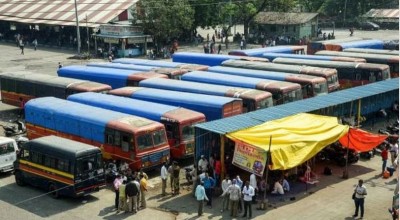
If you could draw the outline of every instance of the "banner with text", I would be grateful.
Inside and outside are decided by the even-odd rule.
[[[252,173],[254,172],[257,176],[262,176],[265,168],[267,157],[267,152],[263,150],[249,144],[243,142],[237,141],[235,141],[235,149],[232,163],[236,166],[237,166]]]

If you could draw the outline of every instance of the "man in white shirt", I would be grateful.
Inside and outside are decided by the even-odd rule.
[[[353,217],[357,217],[358,216],[359,208],[360,210],[361,218],[359,219],[362,219],[364,215],[364,204],[365,196],[367,195],[367,191],[364,185],[363,184],[363,180],[360,179],[358,184],[354,190],[355,196],[354,200],[356,209],[354,214]]]
[[[162,167],[161,170],[162,187],[162,196],[165,196],[166,194],[166,185],[168,177],[168,171],[166,167],[166,163],[164,162]]]
[[[226,175],[224,180],[223,180],[221,184],[222,192],[224,193],[228,188],[231,184],[231,180],[230,180],[228,175]],[[229,198],[229,192],[227,193],[223,196],[223,201],[222,205],[221,214],[224,210],[228,210]]]
[[[247,217],[247,210],[249,210],[249,215],[248,219],[250,219],[252,216],[252,210],[251,206],[252,202],[252,198],[255,194],[255,191],[253,187],[251,186],[250,185],[249,181],[246,181],[245,185],[243,188],[242,192],[244,196],[243,198],[244,202],[244,213],[243,217]]]
[[[258,190],[257,183],[257,181],[255,173],[253,172],[250,176],[250,186],[252,186],[255,190],[255,196],[253,196],[253,202],[255,202],[256,195]]]
[[[280,180],[279,180],[277,181],[276,181],[274,185],[274,190],[270,193],[275,194],[284,195],[284,189]]]
[[[201,157],[198,163],[198,167],[199,171],[207,171],[208,161],[205,159],[204,155],[201,155]]]

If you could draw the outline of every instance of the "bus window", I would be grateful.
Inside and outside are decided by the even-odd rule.
[[[187,125],[183,127],[182,130],[182,135],[184,140],[190,140],[194,138],[194,126],[192,125]]]
[[[57,169],[65,172],[70,172],[69,167],[69,161],[65,159],[60,159],[59,157],[57,165]]]
[[[78,159],[77,162],[76,166],[77,170],[77,174],[83,174],[91,171],[95,169],[96,167],[96,163],[95,161],[96,157],[86,157],[84,158]]]
[[[120,147],[121,145],[121,136],[119,131],[115,131],[114,138],[114,145]]]
[[[369,80],[368,78],[369,82],[376,82],[376,77],[374,72],[370,72],[369,75]]]
[[[33,163],[42,164],[43,164],[42,158],[42,154],[36,152],[32,152],[31,155],[31,160]]]
[[[128,152],[130,149],[133,150],[133,148],[131,144],[131,139],[129,135],[127,134],[122,134],[121,144],[122,150],[123,151]]]
[[[244,113],[248,112],[252,109],[249,109],[248,105],[245,100],[244,102],[243,100],[242,111]]]
[[[150,134],[143,134],[145,135],[138,136],[137,139],[137,144],[139,149],[141,150],[152,147],[153,143],[152,142],[152,138]]]
[[[153,131],[153,135],[154,145],[157,146],[163,144],[167,143],[166,142],[165,135],[163,131],[164,130],[159,130],[154,132]]]
[[[355,80],[360,80],[363,78],[360,76],[363,76],[359,73],[358,72],[355,76]]]
[[[56,168],[56,159],[47,155],[44,155],[44,163],[45,161],[44,165],[51,168]]]
[[[18,155],[18,157],[22,159],[29,160],[29,155],[30,155],[28,150],[24,149],[21,149],[21,150]]]
[[[388,69],[386,69],[382,71],[382,80],[390,79],[390,70]]]

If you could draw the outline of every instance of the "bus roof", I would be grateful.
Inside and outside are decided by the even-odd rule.
[[[335,61],[354,62],[366,62],[366,60],[361,58],[357,58],[347,57],[343,56],[339,58],[336,56],[327,56],[307,55],[293,54],[277,53],[263,53],[262,56],[272,61],[273,60],[280,57],[287,58],[301,59],[314,60],[318,60]]]
[[[389,69],[389,66],[384,64],[361,63],[347,62],[331,61],[311,60],[294,59],[288,58],[277,58],[272,62],[276,63],[280,63],[294,65],[306,65],[322,67],[337,68],[341,67],[354,68],[368,68],[372,70],[380,70]]]
[[[235,75],[249,77],[254,77],[258,78],[274,80],[283,81],[292,81],[293,79],[299,83],[307,84],[311,82],[326,82],[325,78],[315,76],[298,74],[291,73],[277,72],[257,70],[240,68],[226,67],[218,66],[214,66],[216,67],[210,67],[209,70],[211,72],[216,72],[225,74],[230,75]]]
[[[87,91],[89,87],[91,91],[99,91],[110,90],[111,88],[109,85],[90,81],[71,78],[66,77],[62,77],[51,75],[26,72],[21,73],[19,72],[17,73],[1,73],[0,78],[17,80],[26,81],[38,84],[47,85],[55,87],[64,88],[73,88],[79,91]]]
[[[300,66],[283,64],[273,63],[259,62],[253,61],[255,62],[250,62],[238,60],[227,60],[222,63],[222,66],[233,67],[250,69],[267,70],[272,71],[294,73],[299,73],[297,74],[303,73],[307,74],[309,72],[317,72],[324,75],[329,76],[337,74],[337,70],[333,68],[324,68],[308,66]]]
[[[339,56],[345,56],[349,57],[362,58],[366,60],[367,62],[372,63],[385,63],[383,64],[390,63],[399,63],[400,57],[400,56],[396,56],[383,54],[376,54],[360,53],[346,52],[338,51],[334,51],[322,50],[324,51],[319,51],[315,54],[320,55]]]
[[[152,79],[144,80],[139,83],[139,86],[144,87],[177,91],[195,93],[201,94],[223,96],[227,96],[227,94],[234,94],[235,97],[242,98],[247,97],[248,99],[251,95],[255,99],[263,97],[263,98],[267,98],[272,96],[272,94],[268,92],[253,89],[249,89],[234,87],[219,85],[210,84],[186,81],[165,79],[157,79],[156,78]]]
[[[383,44],[384,44],[382,40],[361,40],[359,41],[355,41],[336,43],[329,43],[332,45],[336,45],[340,47],[341,49],[352,48],[362,48],[379,49],[383,49]]]
[[[223,110],[226,105],[232,104],[236,102],[240,102],[240,106],[242,106],[241,99],[225,97],[207,95],[191,93],[165,90],[148,88],[138,87],[130,87],[130,95],[126,93],[125,94],[126,90],[111,90],[110,94],[118,95],[121,93],[118,91],[123,91],[124,95],[128,95],[132,98],[171,105],[181,106],[192,110],[201,112],[207,116],[207,120],[214,120],[220,118]]]
[[[147,66],[131,64],[117,63],[112,63],[106,62],[108,63],[103,62],[105,63],[90,63],[86,65],[88,66],[99,67],[108,68],[121,69],[139,71],[149,71],[161,74],[165,74],[174,76],[175,75],[181,75],[187,72],[187,71],[183,69],[171,68],[167,68],[151,66]]]
[[[34,139],[24,144],[24,148],[28,150],[33,150],[31,151],[45,153],[50,155],[61,156],[69,159],[78,157],[82,157],[94,154],[95,153],[101,153],[101,151],[98,147],[80,142],[64,138],[50,135],[52,136],[47,136]]]
[[[229,52],[228,54],[230,55],[249,56],[262,57],[262,54],[270,52],[271,53],[291,53],[296,50],[304,50],[304,47],[300,46],[273,46],[275,47],[270,47],[258,48],[242,50],[234,50]]]
[[[116,128],[132,133],[151,128],[162,126],[160,123],[143,118],[100,108],[90,106],[65,100],[52,97],[44,97],[30,100],[25,104],[26,122],[40,125],[51,129],[80,136],[84,136],[103,143],[104,141],[104,131],[106,126],[113,126]],[[88,126],[93,129],[83,129]],[[96,129],[99,131],[94,131]]]
[[[360,53],[377,54],[385,54],[390,55],[399,56],[399,51],[397,50],[391,50],[377,49],[359,48],[347,48],[342,50],[345,52],[351,52]]]
[[[257,89],[266,91],[277,92],[284,92],[296,90],[301,88],[300,84],[281,81],[263,79],[259,78],[248,77],[238,76],[232,75],[228,77],[224,74],[202,71],[193,71],[182,76],[182,80],[186,81],[190,81],[222,85]]]
[[[172,57],[174,63],[175,62],[189,63],[200,64],[209,66],[213,66],[220,65],[223,61],[231,59],[245,60],[250,61],[256,61],[254,60],[265,62],[269,62],[269,60],[265,58],[254,57],[242,56],[224,55],[222,54],[207,54],[203,53],[185,52],[180,52],[178,53],[174,53]]]
[[[190,64],[164,61],[154,60],[139,59],[125,58],[121,58],[113,60],[113,63],[135,64],[139,65],[148,66],[160,67],[173,68],[177,68],[191,70],[205,70],[209,67],[204,65]]]
[[[198,112],[183,108],[174,106],[161,104],[145,101],[139,100],[123,97],[104,94],[96,93],[81,93],[70,95],[67,99],[71,101],[89,105],[107,109],[133,115],[143,117],[152,120],[156,121],[160,121],[163,117],[168,118],[169,121],[176,121],[182,123],[186,121],[191,121],[201,119],[205,119],[204,114]]]

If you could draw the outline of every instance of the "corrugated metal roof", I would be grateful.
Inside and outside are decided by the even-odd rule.
[[[6,21],[10,21],[33,24],[44,24],[57,25],[74,26],[76,25],[74,0],[55,0],[51,1],[45,0],[2,0],[0,6],[0,20]],[[77,2],[78,20],[86,24],[86,15],[87,17],[87,24],[90,28],[99,24],[106,24],[136,3],[139,0],[126,1],[128,0],[81,0]]]
[[[293,13],[273,12],[261,12],[255,16],[255,23],[264,24],[278,24],[282,25],[301,24],[306,23],[314,18],[319,14],[317,13]]]
[[[399,9],[371,9],[371,10],[367,12],[367,13],[363,15],[363,17],[376,18],[388,18],[399,19],[400,11]]]
[[[265,122],[286,117],[292,115],[299,113],[315,111],[319,109],[342,104],[377,94],[383,93],[399,89],[399,80],[397,79],[392,79],[378,82],[366,85],[335,92],[329,94],[289,103],[251,112],[244,114],[196,125],[196,128],[199,128],[221,134],[225,134],[261,124]]]

